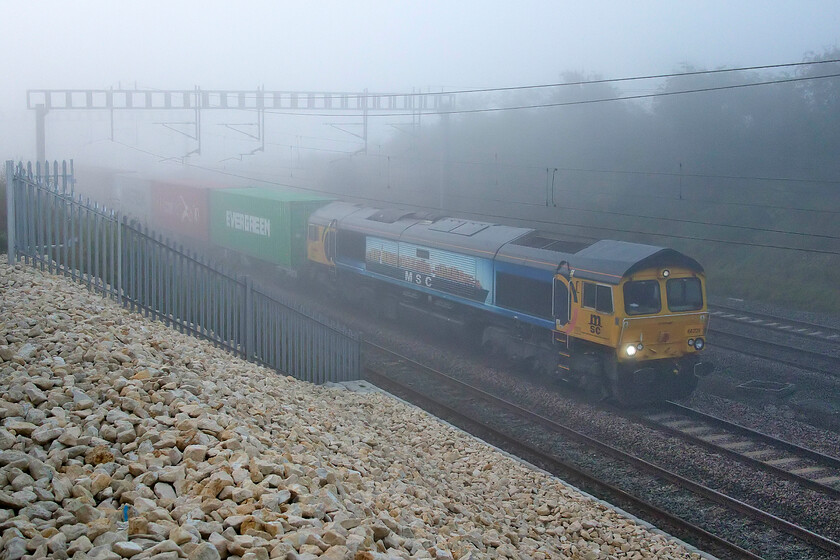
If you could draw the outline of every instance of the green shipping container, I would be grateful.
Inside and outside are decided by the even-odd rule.
[[[214,244],[290,269],[298,269],[306,260],[306,234],[308,217],[313,211],[327,203],[329,199],[308,194],[263,188],[236,188],[210,190],[210,236]]]

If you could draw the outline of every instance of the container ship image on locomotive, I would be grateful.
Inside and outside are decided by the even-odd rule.
[[[156,227],[197,238],[215,248],[269,263],[304,280],[308,287],[361,303],[364,309],[388,319],[411,323],[431,318],[480,345],[489,353],[509,359],[542,378],[559,377],[596,397],[609,398],[627,406],[690,396],[700,377],[713,371],[713,365],[702,359],[709,321],[704,270],[697,261],[674,249],[614,240],[602,240],[588,244],[534,229],[463,219],[432,211],[377,207],[326,198],[312,193],[261,187],[228,188],[157,183],[150,190],[151,221]],[[169,198],[178,199],[171,214],[165,214]],[[187,199],[197,210],[184,211]],[[189,224],[178,220],[189,215]]]

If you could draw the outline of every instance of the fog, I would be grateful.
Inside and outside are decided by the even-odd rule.
[[[840,5],[836,1],[580,2],[534,1],[514,2],[164,2],[147,1],[3,2],[4,79],[0,83],[0,151],[5,159],[32,160],[36,155],[35,111],[27,108],[27,89],[174,91],[236,91],[301,92],[296,108],[202,110],[199,138],[192,110],[50,110],[45,117],[46,158],[75,160],[78,171],[108,167],[142,175],[188,177],[232,185],[257,184],[308,189],[365,202],[413,205],[550,230],[586,240],[608,237],[677,247],[699,257],[711,270],[713,292],[771,299],[779,296],[758,278],[783,261],[787,272],[833,294],[830,305],[839,310],[840,240],[838,189],[840,175],[840,78],[804,79],[840,73],[840,63],[589,84],[601,80],[840,59]],[[386,104],[410,94],[462,91],[485,90],[445,97],[443,111],[370,110],[366,120],[352,105],[365,91]],[[307,93],[346,92],[350,110],[304,108]],[[572,82],[576,86],[522,89],[527,86]]]
[[[207,89],[304,91],[389,92],[435,91],[555,83],[569,71],[610,78],[668,73],[685,64],[700,68],[736,67],[799,61],[807,51],[820,52],[837,44],[840,25],[840,6],[835,2],[774,2],[770,11],[766,2],[564,2],[548,1],[502,2],[470,1],[392,2],[156,1],[6,2],[2,2],[5,25],[0,33],[5,78],[0,83],[0,117],[3,127],[0,151],[6,157],[29,159],[35,156],[34,111],[26,109],[26,89],[76,89],[136,88],[144,90]],[[47,117],[48,157],[89,159],[111,139],[107,115],[84,111],[52,112]],[[266,151],[264,158],[288,158],[289,145],[353,152],[361,147],[354,137],[325,124],[329,119],[314,117],[283,118],[278,114],[268,123],[269,141],[279,145]],[[162,136],[152,123],[183,119],[180,115],[149,115],[132,114],[116,115],[125,130],[117,130],[117,140],[134,146],[135,135],[152,135],[152,141],[139,147],[169,157],[180,156],[194,148],[176,135]],[[204,126],[208,164],[249,151],[255,147],[221,126]],[[370,134],[384,142],[405,119],[377,118]],[[630,93],[657,87],[642,83],[627,88]],[[228,122],[247,121],[247,115],[224,115]]]

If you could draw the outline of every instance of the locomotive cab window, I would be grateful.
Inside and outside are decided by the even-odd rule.
[[[644,281],[632,281],[625,284],[623,290],[625,306],[625,312],[629,315],[636,315],[658,313],[661,309],[661,299],[659,282],[655,280],[646,280]]]
[[[583,307],[594,309],[601,313],[607,313],[611,314],[613,312],[612,291],[609,286],[599,285],[593,283],[583,282]]]
[[[690,311],[702,309],[703,303],[701,283],[699,278],[672,278],[667,281],[666,285],[667,299],[669,310],[674,311]]]
[[[338,237],[338,247],[337,251],[339,256],[362,262],[365,260],[365,237],[363,234],[349,231],[342,231]]]

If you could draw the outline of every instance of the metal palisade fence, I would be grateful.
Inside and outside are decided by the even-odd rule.
[[[20,260],[53,273],[65,275],[135,311],[162,322],[182,332],[206,339],[241,357],[303,380],[315,383],[334,382],[360,379],[360,341],[357,335],[342,327],[270,295],[245,276],[230,273],[143,226],[74,193],[72,162],[69,171],[66,163],[32,167],[6,161],[7,192],[8,258],[10,265]]]

